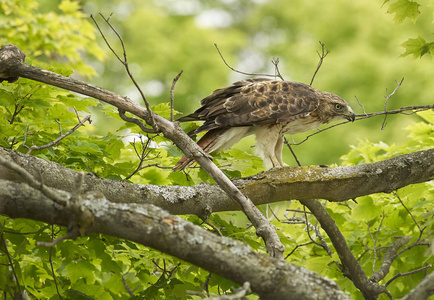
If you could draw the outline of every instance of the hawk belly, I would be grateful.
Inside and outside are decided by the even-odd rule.
[[[322,124],[317,119],[309,116],[303,118],[299,118],[293,121],[286,123],[281,123],[269,125],[258,126],[254,127],[254,132],[256,136],[256,146],[255,153],[263,159],[265,169],[283,166],[282,156],[283,140],[285,134],[291,134],[291,135],[299,133],[318,128]]]

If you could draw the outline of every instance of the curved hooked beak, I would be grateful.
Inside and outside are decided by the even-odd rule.
[[[345,116],[345,118],[349,121],[354,122],[355,120],[355,115],[352,111],[351,114]]]

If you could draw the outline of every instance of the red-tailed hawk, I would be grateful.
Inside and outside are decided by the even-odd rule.
[[[355,115],[349,105],[337,95],[317,90],[310,86],[302,83],[258,78],[239,81],[227,87],[215,90],[211,95],[201,100],[201,107],[193,113],[177,120],[181,122],[190,121],[205,121],[200,127],[188,133],[191,136],[207,130],[207,133],[198,141],[198,145],[207,153],[222,151],[232,146],[245,136],[256,134],[256,152],[263,160],[266,169],[283,166],[282,157],[283,138],[285,134],[295,134],[318,128],[321,125],[335,120],[344,119],[354,121]],[[190,165],[193,161],[184,156],[175,166],[173,170],[181,170]]]

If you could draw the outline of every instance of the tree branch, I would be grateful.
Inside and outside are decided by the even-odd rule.
[[[366,300],[371,300],[377,299],[378,295],[387,291],[384,287],[376,283],[369,281],[361,266],[350,250],[343,235],[332,218],[318,200],[303,200],[299,201],[308,208],[315,216],[320,223],[322,227],[329,237],[338,254],[344,268],[343,272],[345,277],[346,275],[362,293]]]
[[[106,234],[136,242],[192,263],[211,272],[225,277],[241,285],[246,281],[250,282],[252,290],[260,295],[262,299],[286,299],[289,294],[295,299],[350,299],[346,294],[342,292],[334,282],[305,269],[282,261],[266,255],[255,252],[245,244],[226,237],[220,237],[179,217],[171,215],[167,212],[153,205],[139,204],[111,203],[99,192],[87,192],[81,204],[81,209],[92,212],[93,222],[86,227],[85,234],[98,233]],[[0,214],[6,214],[13,218],[27,218],[53,224],[68,226],[68,221],[74,214],[68,207],[55,204],[38,190],[32,188],[26,184],[0,180],[0,188],[2,192],[0,204]]]
[[[428,181],[434,178],[434,149],[430,149],[400,156],[391,159],[370,164],[334,168],[313,166],[307,167],[288,167],[271,170],[247,178],[233,179],[233,183],[251,199],[257,205],[295,199],[306,200],[319,198],[334,201],[343,201],[370,194],[382,192],[388,193],[408,185]],[[157,205],[174,214],[193,214],[201,216],[210,212],[237,210],[241,209],[217,185],[204,183],[194,186],[175,186],[137,185],[119,181],[103,179],[91,173],[86,173],[83,180],[83,191],[97,190],[104,194],[109,201],[122,201],[126,203],[137,202]],[[73,183],[62,178],[76,178],[77,172],[52,162],[46,161],[40,158],[26,155],[7,149],[0,149],[0,157],[26,167],[27,172],[35,176],[43,176],[45,185],[67,191],[74,191]],[[14,182],[25,182],[25,178],[9,169],[0,167],[0,179],[5,179]]]

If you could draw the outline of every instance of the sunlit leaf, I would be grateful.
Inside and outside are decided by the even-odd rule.
[[[420,13],[419,9],[420,5],[416,2],[411,0],[397,0],[396,2],[390,3],[389,8],[387,12],[391,14],[395,14],[395,18],[394,19],[396,23],[401,23],[407,18],[408,18],[414,22],[415,22],[417,18],[418,18]]]

